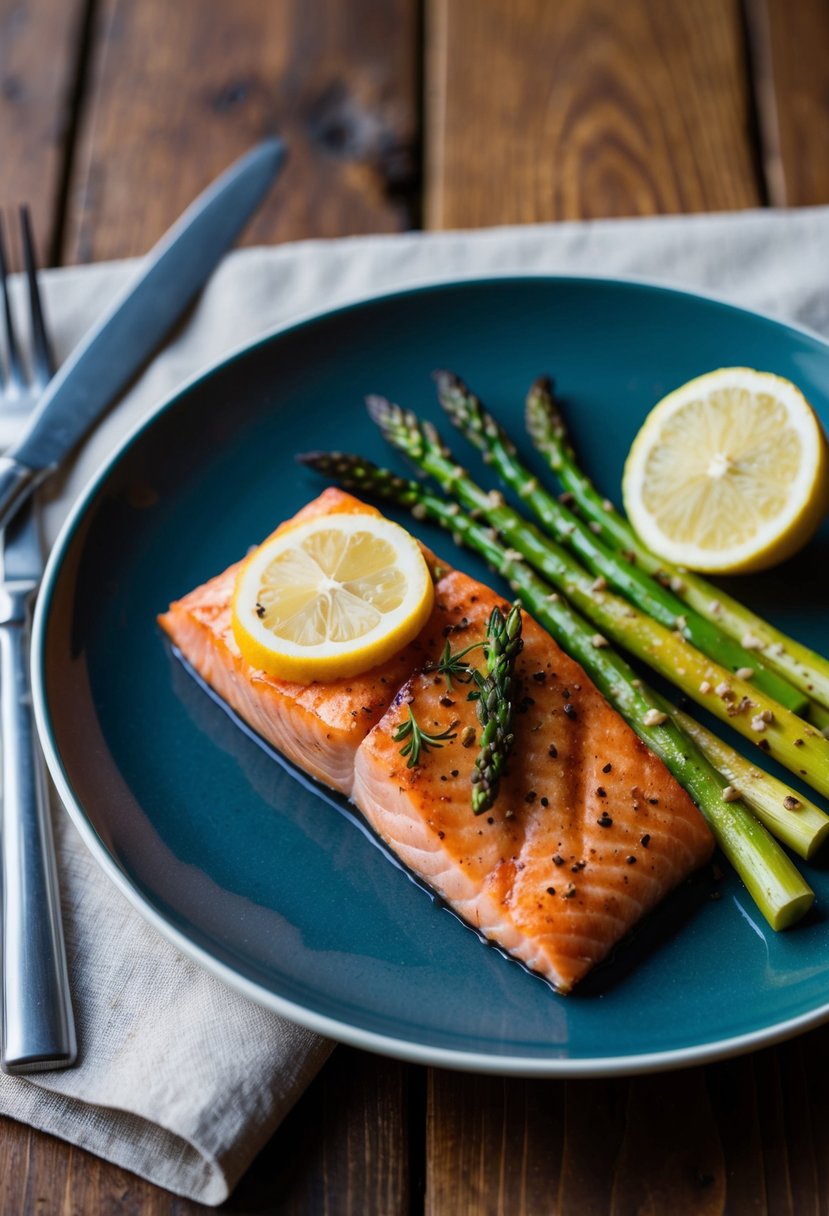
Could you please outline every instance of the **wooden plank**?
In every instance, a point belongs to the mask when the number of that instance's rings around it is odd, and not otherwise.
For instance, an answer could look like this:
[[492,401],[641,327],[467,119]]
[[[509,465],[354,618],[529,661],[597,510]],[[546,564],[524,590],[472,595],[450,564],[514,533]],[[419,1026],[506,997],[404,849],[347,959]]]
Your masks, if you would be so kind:
[[766,1169],[766,1185],[770,1211],[793,1216],[818,1211],[818,1197],[827,1195],[819,1186],[819,1175],[825,1182],[826,1168],[823,1142],[815,1135],[814,1118],[820,1116],[825,1124],[827,1107],[825,1089],[817,1086],[816,1064],[820,1059],[825,1064],[829,1052],[829,1036],[824,1030],[803,1040],[792,1041],[775,1050],[760,1053],[754,1059],[757,1082],[759,1116]]
[[465,1216],[555,1213],[559,1216],[630,1216],[671,1211],[672,1216],[719,1216],[725,1209],[726,1165],[703,1069],[627,1080],[583,1080],[564,1083],[471,1077],[439,1072],[432,1073],[427,1128],[427,1214],[451,1212]]
[[829,47],[829,7],[824,0],[745,0],[753,65],[762,162],[765,171],[769,201],[775,206],[794,206],[829,203],[829,89],[827,85],[826,52]]
[[350,1048],[340,1046],[243,1181],[232,1202],[232,1210],[251,1214],[279,1212],[280,1216],[306,1216],[311,1213],[357,1216],[375,1212],[390,1216],[408,1216],[410,1208],[409,1127],[408,1113],[413,1090],[418,1086],[420,1070]]
[[709,1067],[706,1071],[714,1118],[718,1129],[726,1168],[728,1211],[738,1213],[742,1216],[768,1216],[769,1210],[766,1180],[763,1137],[759,1114],[759,1093],[753,1057],[747,1056]]
[[262,209],[247,232],[247,243],[403,229],[411,224],[417,173],[417,0],[391,0],[379,6],[371,0],[281,0],[277,3],[245,0],[101,0],[87,109],[71,191],[65,254],[70,263],[143,253],[202,187],[261,136],[278,132],[289,142],[291,159],[280,186]]
[[555,1209],[563,1140],[564,1116],[564,1085],[461,1074],[430,1070],[426,1131],[426,1176],[425,1209],[427,1216],[490,1216],[540,1216]]
[[77,1213],[139,1213],[143,1216],[195,1216],[215,1210],[179,1199],[123,1170],[51,1136],[4,1119],[0,1123],[0,1212],[9,1213],[46,1213],[73,1216]]
[[825,1212],[829,1185],[829,1160],[822,1148],[829,1133],[829,1093],[824,1082],[829,1064],[829,1029],[825,1028],[770,1050],[701,1068],[635,1078],[562,1082],[503,1080],[434,1072],[429,1086],[426,1211],[434,1216],[450,1211],[464,1216],[554,1213],[559,1216],[660,1216],[721,1216],[725,1212],[747,1216],[798,1216]]
[[649,0],[510,0],[428,0],[426,63],[426,223],[432,228],[748,207],[762,201],[749,131],[751,111],[739,0],[695,0],[692,4]]
[[629,1085],[625,1080],[570,1081],[565,1087],[565,1121],[556,1216],[602,1216],[610,1210],[615,1161],[622,1140]]
[[425,1178],[425,1212],[430,1216],[452,1212],[453,1216],[478,1216],[485,1213],[500,1216],[532,1216],[555,1210],[564,1142],[564,1083],[515,1080],[431,1070],[429,1076],[427,1120],[427,1174]]
[[[244,1216],[306,1216],[311,1212],[361,1215],[376,1212],[389,1216],[407,1216],[410,1209],[408,1138],[409,1071],[405,1065],[346,1048],[339,1048],[260,1155],[222,1210]],[[7,1120],[0,1120],[0,1213],[139,1213],[143,1216],[204,1216],[214,1209],[175,1196],[62,1141]]]
[[0,0],[0,204],[30,203],[41,262],[51,260],[58,218],[57,212],[63,169],[63,152],[71,117],[77,60],[86,0]]
[[625,1131],[615,1165],[612,1196],[614,1216],[632,1216],[644,1212],[669,1212],[674,1216],[720,1216],[725,1209],[726,1183],[725,1162],[703,1070],[689,1071],[637,1078],[631,1081],[625,1119]]
[[[799,1117],[808,1123],[808,1154],[795,1153],[798,1164],[795,1173],[796,1194],[803,1195],[801,1160],[809,1166],[809,1186],[811,1194],[807,1193],[801,1210],[808,1213],[811,1207],[825,1215],[829,1210],[829,1155],[825,1150],[829,1133],[829,1093],[825,1081],[829,1067],[829,1029],[825,1027],[798,1039],[792,1046],[796,1048],[800,1058],[800,1083],[796,1096],[796,1110]],[[816,1197],[820,1197],[820,1203],[816,1202]]]

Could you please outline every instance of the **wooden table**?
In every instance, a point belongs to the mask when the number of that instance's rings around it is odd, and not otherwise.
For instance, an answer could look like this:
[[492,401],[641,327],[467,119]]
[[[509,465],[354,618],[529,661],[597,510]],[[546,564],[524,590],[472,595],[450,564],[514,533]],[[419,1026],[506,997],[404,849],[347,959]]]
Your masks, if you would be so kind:
[[[292,144],[291,182],[263,209],[245,237],[249,243],[378,231],[829,202],[829,2],[823,0],[339,0],[0,0],[0,199],[32,202],[41,251],[55,265],[143,253],[199,189],[258,137],[277,130]],[[739,1060],[659,1077],[565,1083],[481,1078],[402,1064],[340,1048],[250,1170],[226,1208],[236,1213],[536,1214],[826,1213],[829,1209],[829,1029]],[[203,1210],[52,1138],[5,1120],[0,1123],[0,1208],[1,1212],[192,1214]]]

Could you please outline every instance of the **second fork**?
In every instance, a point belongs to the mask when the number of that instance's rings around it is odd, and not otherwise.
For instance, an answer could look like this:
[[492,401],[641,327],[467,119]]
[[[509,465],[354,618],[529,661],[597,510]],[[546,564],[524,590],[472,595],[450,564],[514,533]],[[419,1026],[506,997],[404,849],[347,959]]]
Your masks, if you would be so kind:
[[[60,903],[45,770],[33,722],[29,668],[29,636],[32,606],[43,570],[37,504],[30,499],[7,526],[0,541],[2,580],[0,587],[0,713],[3,760],[2,871],[3,875],[2,960],[2,1039],[0,1045],[0,1066],[7,1072],[20,1073],[65,1067],[74,1063],[77,1053],[60,910]],[[0,379],[0,417],[19,427],[35,406],[53,371],[40,297],[28,211],[21,209],[21,241],[28,288],[31,340],[30,375],[23,364],[8,288],[5,243],[0,229],[0,291],[5,329],[8,370]]]

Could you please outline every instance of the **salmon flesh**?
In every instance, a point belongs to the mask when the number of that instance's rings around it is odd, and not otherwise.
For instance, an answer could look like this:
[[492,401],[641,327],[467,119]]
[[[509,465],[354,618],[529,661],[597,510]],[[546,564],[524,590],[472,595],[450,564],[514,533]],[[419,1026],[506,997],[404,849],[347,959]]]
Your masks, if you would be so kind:
[[[559,992],[567,992],[651,909],[712,855],[713,838],[700,813],[675,779],[596,689],[584,672],[528,614],[523,614],[524,647],[516,663],[515,743],[493,809],[477,818],[472,812],[470,791],[478,727],[475,703],[467,700],[467,688],[429,669],[449,637],[458,647],[483,638],[492,608],[504,602],[493,590],[436,560],[424,549],[435,578],[435,608],[420,636],[391,660],[360,676],[305,686],[280,680],[251,668],[240,655],[229,624],[236,565],[177,601],[158,620],[189,664],[256,732],[316,779],[350,797],[376,833],[413,872],[480,933],[548,980]],[[419,765],[409,768],[393,735],[411,711],[424,731],[438,733],[453,725],[455,739],[421,754]],[[337,489],[328,489],[289,522],[335,512],[377,512]]]

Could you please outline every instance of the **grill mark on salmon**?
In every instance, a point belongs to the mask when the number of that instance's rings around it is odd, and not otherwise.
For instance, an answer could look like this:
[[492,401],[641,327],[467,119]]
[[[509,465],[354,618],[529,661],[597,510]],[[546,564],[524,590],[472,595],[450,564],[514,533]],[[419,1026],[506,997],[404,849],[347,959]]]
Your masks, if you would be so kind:
[[[517,686],[516,740],[496,802],[488,814],[472,815],[469,786],[477,748],[462,746],[463,728],[478,730],[475,704],[466,700],[468,689],[423,668],[440,654],[448,628],[469,624],[450,635],[458,646],[483,636],[491,607],[504,602],[490,589],[446,565],[436,585],[435,611],[419,637],[392,660],[362,676],[305,686],[278,680],[250,668],[240,655],[230,628],[230,603],[237,565],[177,601],[158,620],[192,667],[253,729],[316,779],[350,796],[372,828],[409,869],[477,930],[565,993],[626,934],[634,924],[711,855],[714,841],[700,814],[682,788],[609,705],[582,670],[537,623],[524,613],[524,648],[516,664]],[[421,765],[409,769],[393,736],[411,708],[424,730],[438,732],[457,720],[457,738],[421,757]],[[347,494],[331,488],[282,527],[319,514],[373,510]],[[435,557],[424,549],[434,571]]]

